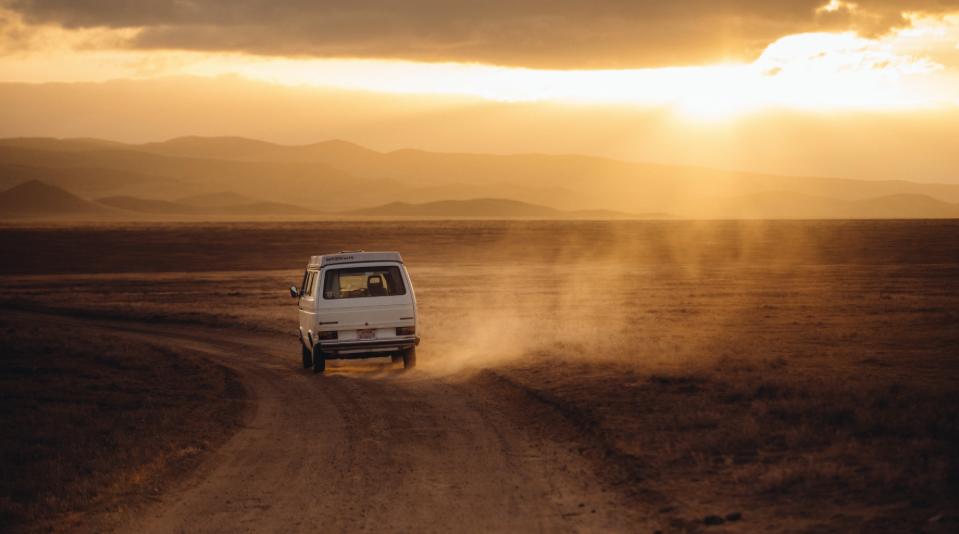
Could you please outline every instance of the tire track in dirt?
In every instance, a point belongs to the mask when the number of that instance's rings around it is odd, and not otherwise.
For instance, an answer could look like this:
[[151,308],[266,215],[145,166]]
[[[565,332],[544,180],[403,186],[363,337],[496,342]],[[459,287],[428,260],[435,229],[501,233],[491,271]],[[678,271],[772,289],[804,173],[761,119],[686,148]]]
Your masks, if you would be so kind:
[[221,330],[56,317],[60,321],[105,329],[124,337],[200,351],[213,360],[235,369],[257,403],[244,428],[213,454],[200,477],[161,497],[162,504],[145,507],[121,521],[116,531],[152,533],[233,532],[628,532],[650,529],[643,514],[594,473],[595,463],[577,454],[569,441],[571,424],[555,411],[493,379],[436,376],[427,369],[408,371],[371,363],[331,366],[323,376],[300,368],[296,340]]

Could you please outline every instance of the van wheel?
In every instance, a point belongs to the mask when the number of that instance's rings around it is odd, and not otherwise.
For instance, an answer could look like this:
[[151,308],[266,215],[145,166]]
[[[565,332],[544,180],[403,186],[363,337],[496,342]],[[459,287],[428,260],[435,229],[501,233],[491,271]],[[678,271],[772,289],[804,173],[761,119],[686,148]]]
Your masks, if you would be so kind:
[[409,369],[416,367],[416,347],[412,347],[403,352],[403,357],[404,368]]
[[314,356],[314,362],[313,369],[314,373],[321,373],[325,371],[326,363],[325,357],[322,352],[316,351],[316,354]]
[[302,353],[302,360],[304,368],[309,368],[313,366],[313,358],[312,353],[305,345],[301,345]]

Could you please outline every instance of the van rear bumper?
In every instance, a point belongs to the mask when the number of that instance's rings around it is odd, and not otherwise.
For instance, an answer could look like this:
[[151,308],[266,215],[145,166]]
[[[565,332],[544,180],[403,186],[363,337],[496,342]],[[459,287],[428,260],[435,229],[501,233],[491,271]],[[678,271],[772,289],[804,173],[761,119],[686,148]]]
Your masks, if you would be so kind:
[[327,352],[335,352],[361,350],[383,350],[395,348],[400,350],[418,346],[421,338],[417,337],[400,337],[389,339],[383,339],[363,341],[352,340],[346,341],[333,341],[317,343],[314,348],[314,351]]

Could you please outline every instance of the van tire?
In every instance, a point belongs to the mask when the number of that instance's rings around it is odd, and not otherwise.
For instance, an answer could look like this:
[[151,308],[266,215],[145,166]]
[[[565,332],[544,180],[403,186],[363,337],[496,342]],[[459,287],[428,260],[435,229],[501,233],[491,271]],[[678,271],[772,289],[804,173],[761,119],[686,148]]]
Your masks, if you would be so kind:
[[304,368],[309,368],[313,366],[313,357],[312,353],[305,345],[301,345],[302,353],[302,360]]
[[322,352],[315,351],[314,357],[313,368],[314,373],[321,373],[325,371],[326,363],[326,359]]
[[413,369],[416,365],[416,347],[412,347],[403,352],[402,357],[405,369]]

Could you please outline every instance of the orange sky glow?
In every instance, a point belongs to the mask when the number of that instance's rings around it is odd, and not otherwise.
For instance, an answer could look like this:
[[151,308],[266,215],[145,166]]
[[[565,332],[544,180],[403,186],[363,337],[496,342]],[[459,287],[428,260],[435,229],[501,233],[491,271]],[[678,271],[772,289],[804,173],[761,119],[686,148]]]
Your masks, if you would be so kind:
[[[580,38],[614,59],[594,62],[589,56],[531,48],[528,57],[508,55],[501,47],[427,42],[405,53],[375,52],[378,42],[334,44],[304,40],[295,54],[276,46],[284,40],[249,25],[244,35],[265,35],[260,41],[239,43],[230,33],[212,45],[193,34],[171,33],[177,26],[161,16],[118,20],[90,10],[73,12],[54,1],[0,1],[0,91],[13,91],[0,108],[0,136],[85,136],[130,141],[158,140],[178,135],[242,135],[289,143],[305,143],[338,136],[381,150],[410,147],[449,151],[584,153],[620,158],[796,174],[809,173],[879,178],[902,177],[906,169],[921,170],[915,181],[959,181],[959,166],[938,151],[957,139],[959,108],[959,12],[896,11],[896,5],[819,2],[804,8],[818,26],[795,26],[801,33],[778,27],[773,13],[765,26],[744,29],[725,59],[711,54],[710,42],[676,52],[674,64],[638,45],[620,58],[610,51],[621,45],[587,33]],[[107,111],[91,112],[94,95],[70,108],[58,94],[71,86],[97,89],[105,98],[120,82],[147,91],[161,82],[176,85],[165,97],[120,117]],[[244,119],[214,120],[210,114],[182,112],[196,82],[261,99]],[[276,98],[292,98],[308,116],[325,116],[324,126],[308,128]],[[522,125],[522,135],[502,137],[502,129],[535,116],[539,128]],[[288,121],[286,130],[263,117],[264,98],[272,102],[274,117]],[[878,30],[863,23],[887,16],[889,8],[900,17]],[[823,130],[847,133],[823,151]],[[712,148],[690,150],[684,143],[690,139],[708,140]],[[593,135],[577,140],[572,132],[556,132],[556,124]],[[918,138],[895,142],[905,123]],[[757,143],[777,157],[761,157],[745,144]],[[770,138],[789,143],[789,151],[768,141],[771,128],[780,130]],[[109,101],[124,106],[117,98],[135,98],[135,88]],[[457,120],[474,131],[451,133]],[[813,164],[804,160],[814,153],[827,160]],[[644,22],[640,15],[624,15],[624,20]],[[634,64],[628,68],[607,68],[617,62]],[[829,21],[844,13],[846,25]],[[376,116],[363,112],[375,101]],[[496,134],[497,142],[482,139]]]

